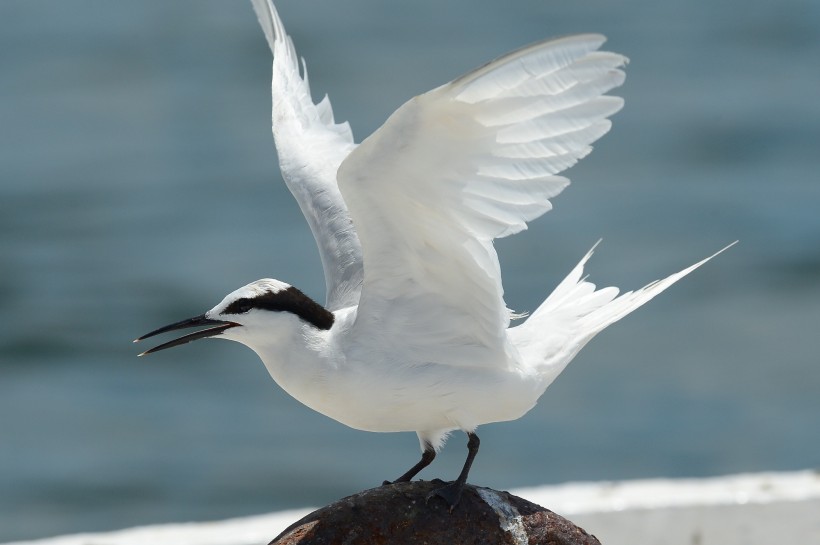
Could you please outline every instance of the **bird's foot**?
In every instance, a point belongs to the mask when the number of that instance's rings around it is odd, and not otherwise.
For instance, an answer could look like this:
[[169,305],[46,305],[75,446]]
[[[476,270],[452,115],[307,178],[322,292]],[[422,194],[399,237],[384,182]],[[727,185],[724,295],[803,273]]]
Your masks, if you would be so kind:
[[441,497],[448,505],[451,513],[459,501],[465,484],[456,480],[442,487],[433,490],[427,495],[426,500],[428,502],[434,497]]

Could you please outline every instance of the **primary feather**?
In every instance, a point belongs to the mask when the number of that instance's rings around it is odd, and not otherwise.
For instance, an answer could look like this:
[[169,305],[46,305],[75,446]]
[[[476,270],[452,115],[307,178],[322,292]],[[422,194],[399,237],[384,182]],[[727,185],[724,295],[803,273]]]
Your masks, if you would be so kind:
[[444,86],[408,101],[343,161],[338,173],[340,187],[356,224],[362,246],[365,266],[364,282],[353,335],[378,319],[381,342],[418,355],[420,361],[430,360],[465,366],[504,366],[510,363],[507,329],[511,315],[504,302],[499,263],[492,241],[526,228],[526,223],[552,208],[550,200],[570,183],[558,174],[590,151],[590,144],[610,129],[607,117],[621,108],[621,99],[601,95],[622,83],[624,56],[596,51],[604,41],[599,35],[581,35],[535,44],[507,55]]
[[363,276],[361,248],[345,202],[338,190],[335,173],[342,161],[355,147],[349,125],[335,122],[330,102],[327,96],[317,104],[312,100],[305,66],[300,72],[300,64],[291,39],[286,33],[277,11],[271,0],[251,0],[273,54],[272,83],[272,128],[283,178],[299,205],[317,242],[324,271],[327,291],[326,306],[330,311],[357,305]]

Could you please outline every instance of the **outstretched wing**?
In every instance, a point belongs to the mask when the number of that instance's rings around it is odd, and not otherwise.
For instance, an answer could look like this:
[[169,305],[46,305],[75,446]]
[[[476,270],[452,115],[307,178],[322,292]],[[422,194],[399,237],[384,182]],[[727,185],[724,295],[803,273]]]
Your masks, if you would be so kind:
[[624,56],[596,51],[606,39],[598,35],[578,35],[531,45],[494,61],[450,83],[408,101],[346,158],[338,171],[340,187],[355,222],[364,253],[365,276],[353,338],[363,344],[371,331],[379,331],[378,344],[392,350],[398,346],[413,351],[419,362],[435,361],[451,365],[502,366],[508,348],[505,331],[511,318],[504,302],[498,258],[491,241],[526,229],[526,223],[552,208],[549,200],[568,185],[568,180],[556,175],[590,152],[590,144],[611,128],[607,118],[622,107],[622,99],[602,95],[623,82]]
[[325,275],[327,294],[326,307],[331,311],[357,304],[363,277],[361,247],[344,201],[337,186],[336,173],[341,162],[355,147],[349,125],[335,123],[330,103],[327,96],[316,105],[311,98],[306,68],[300,73],[299,62],[292,41],[285,31],[281,20],[271,0],[251,0],[274,57],[272,81],[272,126],[282,174],[289,189],[296,199],[309,224],[318,245]]

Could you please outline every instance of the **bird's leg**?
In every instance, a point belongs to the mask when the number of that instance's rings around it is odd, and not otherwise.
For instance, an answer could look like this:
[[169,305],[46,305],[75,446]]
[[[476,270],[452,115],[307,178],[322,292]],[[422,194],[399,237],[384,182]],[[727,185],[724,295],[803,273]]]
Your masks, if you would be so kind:
[[394,481],[384,481],[382,485],[387,485],[400,482],[408,482],[422,470],[429,465],[434,460],[436,453],[433,447],[427,442],[420,461],[412,467],[405,473]]
[[468,431],[468,455],[461,472],[456,480],[441,488],[433,490],[427,497],[428,502],[433,496],[438,496],[442,498],[449,504],[451,512],[460,499],[463,488],[467,480],[468,474],[474,459],[478,451],[480,443],[478,436],[474,433]]

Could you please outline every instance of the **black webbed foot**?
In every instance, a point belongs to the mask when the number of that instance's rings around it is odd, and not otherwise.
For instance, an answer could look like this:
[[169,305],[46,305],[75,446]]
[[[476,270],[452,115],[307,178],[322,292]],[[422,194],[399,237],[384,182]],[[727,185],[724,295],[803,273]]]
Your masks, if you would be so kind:
[[478,436],[474,433],[468,431],[468,455],[461,472],[456,480],[440,488],[433,490],[426,498],[428,502],[433,497],[437,496],[443,498],[448,504],[451,513],[459,501],[473,461],[478,451],[480,443]]
[[[468,454],[461,472],[456,480],[449,483],[436,479],[432,482],[445,485],[435,489],[427,495],[426,500],[428,503],[432,497],[440,497],[446,501],[451,513],[459,501],[464,487],[473,461],[479,449],[480,441],[477,435],[472,432],[467,432],[468,438]],[[431,445],[427,444],[419,462],[394,482],[384,481],[383,485],[393,484],[399,482],[408,482],[422,469],[431,463],[435,456],[435,451]]]
[[435,497],[441,497],[448,505],[451,513],[459,501],[465,484],[456,480],[442,487],[433,490],[427,495],[426,500],[428,502]]

